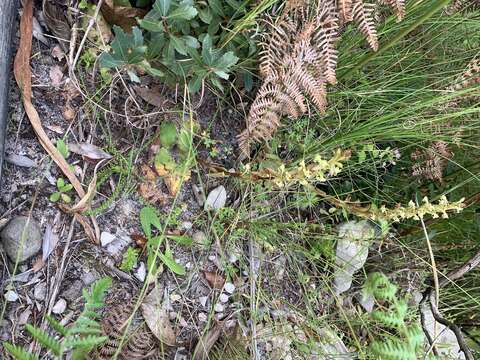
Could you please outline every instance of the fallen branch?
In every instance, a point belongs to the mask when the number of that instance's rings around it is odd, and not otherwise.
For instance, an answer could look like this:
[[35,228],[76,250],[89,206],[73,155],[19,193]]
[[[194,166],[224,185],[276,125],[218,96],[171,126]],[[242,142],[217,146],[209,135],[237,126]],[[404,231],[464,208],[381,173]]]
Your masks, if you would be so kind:
[[[50,140],[43,127],[38,113],[35,108],[32,102],[31,72],[30,63],[30,59],[32,47],[33,5],[33,0],[25,0],[22,15],[20,21],[20,41],[14,64],[14,75],[21,92],[24,108],[27,115],[40,143],[70,182],[80,198],[81,203],[85,201],[86,194],[81,183],[70,168],[67,162]],[[94,234],[93,241],[98,243],[98,234]],[[97,227],[94,217],[90,218],[96,229]],[[82,216],[80,214],[76,214],[77,218]],[[86,223],[86,220],[80,223]]]

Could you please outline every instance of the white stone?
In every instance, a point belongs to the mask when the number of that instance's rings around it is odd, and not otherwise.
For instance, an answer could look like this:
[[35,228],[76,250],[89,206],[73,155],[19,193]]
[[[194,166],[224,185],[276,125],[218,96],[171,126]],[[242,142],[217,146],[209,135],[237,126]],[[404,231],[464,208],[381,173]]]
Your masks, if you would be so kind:
[[102,232],[100,236],[100,240],[102,247],[104,247],[111,243],[115,240],[116,236],[108,232],[104,232],[106,231]]
[[225,308],[224,305],[223,305],[219,303],[217,303],[216,305],[215,303],[214,310],[214,311],[218,313],[223,312]]
[[65,300],[61,298],[60,298],[53,307],[51,311],[55,314],[61,314],[66,310],[67,304]]
[[19,297],[17,293],[14,291],[10,290],[5,293],[5,297],[6,301],[11,302],[15,302]]
[[201,307],[205,307],[207,303],[208,299],[208,296],[201,296],[203,297],[199,297],[198,299],[199,303],[203,306]]
[[42,301],[45,299],[47,290],[46,285],[44,282],[40,282],[42,283],[38,283],[34,288],[34,298],[37,300]]
[[139,281],[144,282],[146,277],[146,267],[144,262],[140,262],[140,263],[138,267],[134,273],[135,279],[136,277]]
[[224,187],[220,185],[209,193],[205,202],[204,207],[205,210],[218,210],[224,207],[226,203],[227,195],[226,191]]
[[216,260],[216,256],[214,255],[210,255],[209,257],[208,255],[208,260],[213,262],[214,261]]
[[173,293],[170,295],[170,299],[172,302],[176,302],[180,300],[181,298],[181,296],[179,294]]
[[207,322],[208,318],[207,314],[202,312],[201,311],[198,315],[198,320],[201,322]]
[[235,290],[235,285],[232,283],[227,282],[226,284],[225,282],[224,288],[225,292],[227,292],[229,294],[233,294],[233,293]]
[[221,303],[225,303],[229,301],[229,296],[223,293],[221,295],[220,293],[219,299]]

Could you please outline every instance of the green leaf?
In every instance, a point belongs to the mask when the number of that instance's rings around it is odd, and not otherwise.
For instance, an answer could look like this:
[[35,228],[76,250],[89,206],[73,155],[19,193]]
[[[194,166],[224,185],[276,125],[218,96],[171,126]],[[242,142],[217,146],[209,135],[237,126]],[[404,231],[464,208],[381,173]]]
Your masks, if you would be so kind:
[[127,7],[131,7],[130,1],[128,0],[114,0],[114,5],[118,6]]
[[151,32],[158,33],[163,33],[165,29],[161,21],[153,19],[143,18],[145,19],[138,20],[139,25],[144,29]]
[[187,46],[194,49],[198,49],[200,46],[200,44],[198,40],[194,37],[189,35],[186,35],[182,37],[182,38]]
[[56,203],[54,202],[58,202],[60,200],[61,194],[60,192],[55,192],[51,194],[49,198],[50,201]]
[[166,169],[171,169],[175,168],[175,162],[173,158],[171,156],[167,149],[162,147],[155,156],[154,161],[155,166],[158,167],[159,165],[163,165]]
[[62,189],[65,185],[65,182],[63,178],[58,178],[56,182],[57,189],[61,190],[61,187]]
[[128,70],[127,73],[129,77],[130,81],[137,83],[140,83],[141,81],[140,79],[134,71],[130,70]]
[[160,139],[161,143],[164,147],[168,148],[172,147],[175,143],[177,138],[177,132],[176,125],[172,122],[163,122],[160,127]]
[[192,133],[189,131],[191,130],[183,129],[180,132],[179,138],[178,140],[178,144],[177,144],[179,149],[182,153],[187,154],[189,153],[193,146],[193,138]]
[[213,15],[210,7],[206,7],[205,9],[200,9],[199,12],[199,18],[206,24],[210,24],[213,18]]
[[191,237],[184,235],[167,235],[167,238],[170,239],[174,240],[176,242],[181,245],[187,246],[191,246],[193,244],[193,240]]
[[208,0],[209,7],[210,7],[215,14],[221,17],[225,17],[226,15],[223,9],[222,2],[218,0]]
[[170,35],[170,39],[171,43],[177,52],[183,55],[187,55],[187,51],[185,42],[180,38],[173,35]]
[[188,86],[189,90],[191,93],[195,93],[199,91],[201,87],[203,79],[204,78],[198,75],[194,75],[190,81],[189,80]]
[[212,65],[214,59],[213,57],[212,44],[212,40],[209,34],[206,34],[202,41],[202,57],[204,62],[208,65]]
[[137,265],[138,259],[138,250],[133,248],[134,247],[129,247],[125,253],[123,255],[122,264],[121,262],[120,269],[124,271],[129,272]]
[[59,187],[60,192],[67,192],[72,190],[73,189],[73,185],[71,184],[64,184],[63,186]]
[[162,228],[160,221],[160,220],[155,209],[147,206],[147,207],[142,208],[140,212],[140,220],[142,228],[144,232],[149,240],[152,236],[152,226],[153,226],[159,230],[163,229]]
[[101,67],[110,69],[112,68],[119,67],[125,64],[124,60],[114,58],[111,54],[107,53],[102,53],[100,56],[99,60],[101,65]]
[[227,70],[238,62],[239,58],[235,56],[233,52],[229,51],[230,52],[226,52],[215,64],[215,67],[222,70]]
[[72,200],[70,196],[64,193],[61,193],[61,197],[64,203],[69,204],[71,201]]
[[183,4],[185,5],[181,5],[167,16],[168,19],[172,21],[185,20],[190,20],[194,18],[198,13],[194,6]]
[[228,80],[229,76],[229,74],[222,70],[214,70],[214,73],[218,76],[223,79]]
[[168,13],[170,9],[171,4],[171,0],[157,0],[154,5],[154,9],[158,11],[162,16],[167,16]]
[[168,248],[165,253],[165,254],[160,253],[158,256],[163,263],[173,272],[178,275],[185,275],[186,271],[185,267],[175,262],[172,252]]
[[115,33],[115,38],[111,44],[112,52],[110,56],[101,54],[103,55],[100,59],[102,67],[115,67],[112,65],[118,66],[118,64],[137,64],[143,61],[147,48],[144,44],[143,36],[141,30],[137,27],[132,27],[132,33],[130,34],[125,33],[119,26],[114,26],[113,29]]
[[56,148],[65,159],[69,156],[68,146],[66,144],[63,139],[58,139],[56,142]]

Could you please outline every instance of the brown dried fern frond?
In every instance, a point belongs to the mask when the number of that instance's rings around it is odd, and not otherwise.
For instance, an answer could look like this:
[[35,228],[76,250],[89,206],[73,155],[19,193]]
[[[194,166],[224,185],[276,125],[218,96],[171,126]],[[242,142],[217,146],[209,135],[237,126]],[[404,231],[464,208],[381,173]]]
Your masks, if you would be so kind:
[[251,143],[270,139],[273,134],[280,125],[280,121],[283,116],[296,118],[307,111],[305,101],[307,96],[319,110],[324,112],[326,108],[326,83],[336,83],[335,71],[337,60],[335,45],[338,29],[338,23],[333,5],[330,1],[320,0],[316,6],[312,7],[291,8],[273,23],[271,32],[263,44],[260,61],[260,73],[264,81],[249,111],[247,122],[247,128],[238,138],[243,154],[248,154]]
[[352,10],[353,16],[354,21],[358,24],[360,33],[364,34],[370,46],[374,51],[378,51],[378,38],[373,16],[375,8],[375,4],[371,3],[364,4],[362,1],[356,1],[354,5]]
[[446,15],[452,15],[459,12],[466,10],[472,10],[480,8],[480,1],[478,0],[453,0],[449,6],[444,11]]
[[122,303],[115,303],[108,307],[104,314],[102,322],[102,331],[104,336],[108,336],[109,339],[90,356],[90,360],[104,360],[111,359],[113,355],[117,352],[120,345],[122,342],[122,348],[118,356],[118,360],[139,360],[143,359],[152,360],[158,360],[162,359],[157,341],[153,335],[143,322],[139,321],[135,321],[128,329],[128,333],[124,335],[126,324],[134,309],[135,301],[132,299]]
[[430,180],[442,182],[443,178],[443,174],[449,160],[453,155],[449,148],[448,143],[441,141],[434,141],[427,149],[417,150],[411,154],[411,159],[417,162],[412,167],[412,174],[413,176]]
[[480,83],[480,58],[476,58],[472,60],[467,66],[465,70],[458,80],[454,87],[455,90],[462,90]]

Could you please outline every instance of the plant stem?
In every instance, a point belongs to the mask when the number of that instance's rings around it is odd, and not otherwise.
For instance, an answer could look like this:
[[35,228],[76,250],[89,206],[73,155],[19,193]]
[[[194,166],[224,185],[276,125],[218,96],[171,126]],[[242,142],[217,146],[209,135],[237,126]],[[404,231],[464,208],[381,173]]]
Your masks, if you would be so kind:
[[357,71],[370,61],[382,54],[397,43],[404,37],[426,21],[442,8],[448,4],[451,0],[440,0],[428,10],[425,14],[421,16],[412,24],[408,27],[403,30],[398,32],[390,41],[383,46],[379,48],[377,52],[371,52],[363,57],[356,65],[341,74],[337,78],[338,80],[347,79],[349,78]]

